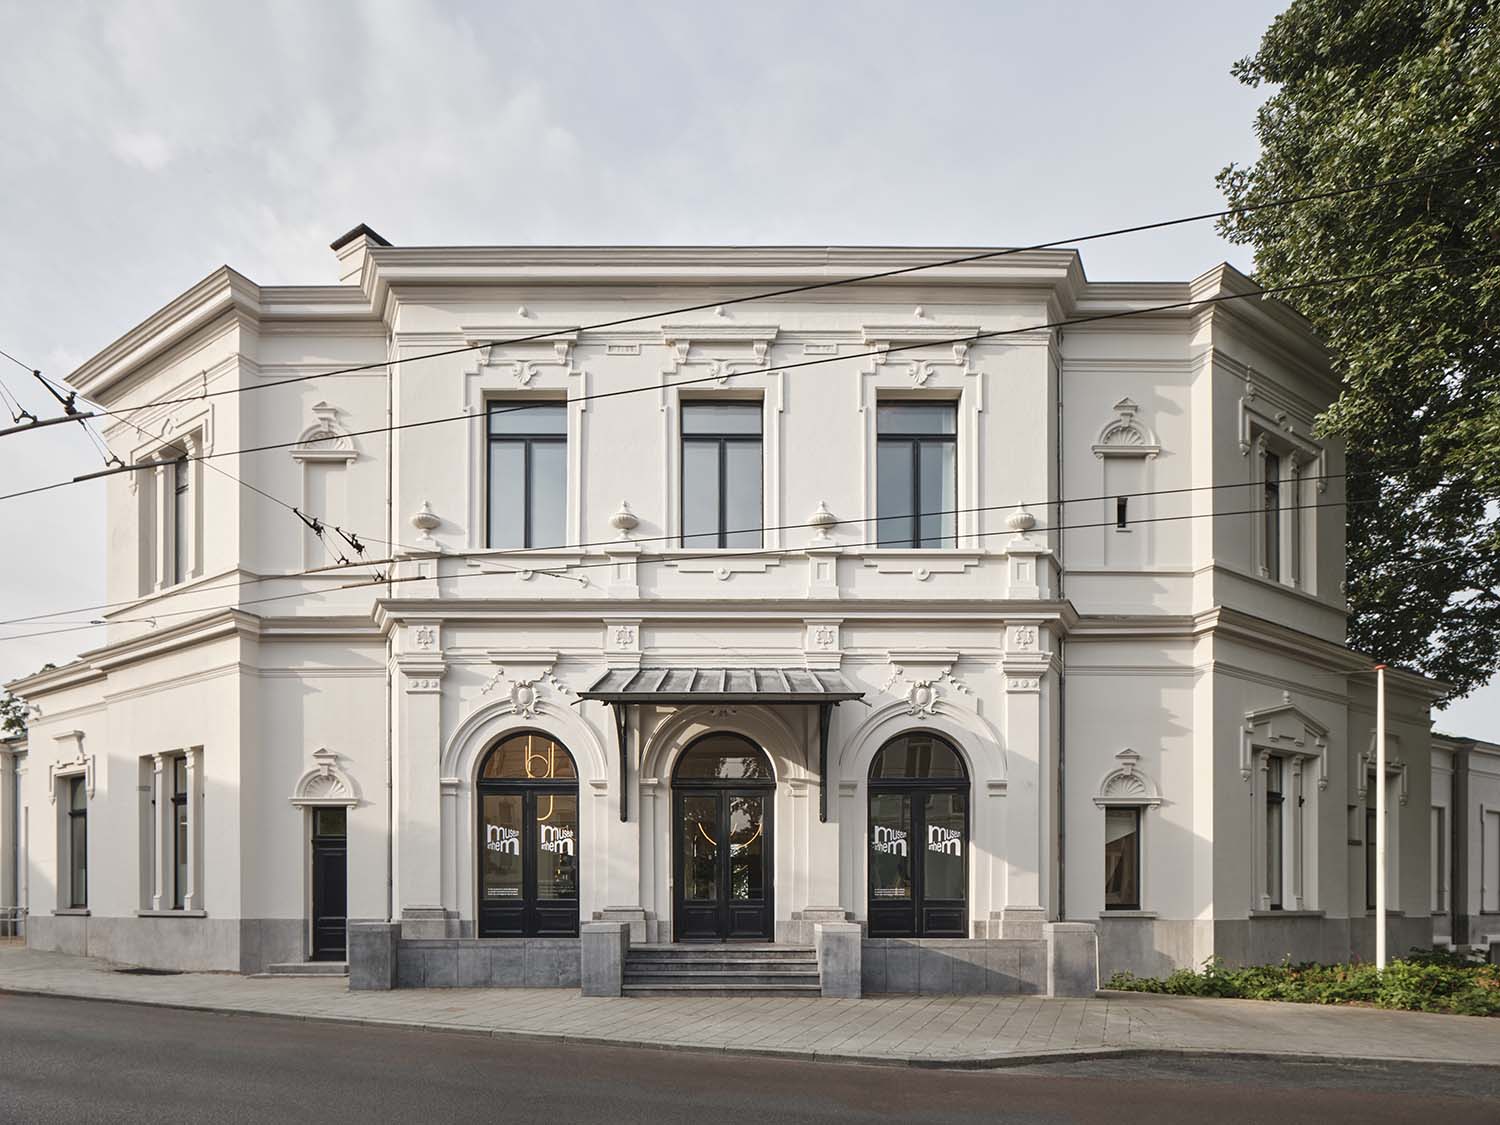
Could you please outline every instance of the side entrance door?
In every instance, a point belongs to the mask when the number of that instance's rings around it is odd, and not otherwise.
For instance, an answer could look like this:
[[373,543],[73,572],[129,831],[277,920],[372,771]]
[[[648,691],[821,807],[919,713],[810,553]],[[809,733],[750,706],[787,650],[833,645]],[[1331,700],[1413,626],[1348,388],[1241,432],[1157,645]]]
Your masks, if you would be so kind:
[[312,960],[342,961],[347,959],[347,810],[343,807],[321,807],[312,809]]

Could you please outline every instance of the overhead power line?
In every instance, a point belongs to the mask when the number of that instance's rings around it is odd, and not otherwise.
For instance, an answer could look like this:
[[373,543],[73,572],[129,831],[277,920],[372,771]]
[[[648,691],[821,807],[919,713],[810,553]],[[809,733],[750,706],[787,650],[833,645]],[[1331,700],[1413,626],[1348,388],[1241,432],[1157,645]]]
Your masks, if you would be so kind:
[[551,339],[559,335],[590,332],[724,307],[806,293],[834,287],[867,283],[915,273],[1151,231],[1249,213],[1335,199],[1394,186],[1447,178],[1487,167],[1483,162],[1364,182],[1344,187],[1128,226],[1020,246],[980,252],[847,277],[836,278],[745,295],[724,297],[691,305],[603,321],[587,325],[560,327],[511,339],[491,341],[219,390],[173,399],[163,399],[107,411],[114,414],[200,401],[206,398],[251,392],[345,374],[353,374],[476,351],[499,344],[514,345]]
[[[890,355],[916,349],[971,343],[1029,333],[1159,313],[1207,307],[1250,298],[1260,298],[1383,277],[1435,269],[1452,265],[1454,257],[1438,262],[1377,270],[1195,299],[1067,318],[1015,328],[984,331],[951,337],[815,358],[738,373],[762,376],[861,358]],[[152,461],[80,475],[73,478],[0,495],[0,500],[16,499],[124,472],[153,467]],[[464,413],[347,432],[350,437],[367,436],[461,421],[476,421],[474,414]],[[661,383],[653,383],[567,397],[567,403],[594,401],[647,392],[660,393]],[[192,460],[228,457],[296,447],[302,439],[298,439],[193,455]],[[506,413],[554,404],[558,400],[539,400],[491,412]],[[677,387],[721,380],[721,375],[715,374],[676,381],[670,385]]]

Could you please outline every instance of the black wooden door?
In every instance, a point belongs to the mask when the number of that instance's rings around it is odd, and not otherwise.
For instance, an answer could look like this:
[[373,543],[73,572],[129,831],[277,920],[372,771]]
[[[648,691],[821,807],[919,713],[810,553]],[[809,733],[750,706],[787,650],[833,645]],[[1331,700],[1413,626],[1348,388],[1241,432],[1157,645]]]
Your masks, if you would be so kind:
[[480,795],[479,846],[479,937],[577,936],[579,920],[578,798],[576,788],[551,788],[482,786]]
[[965,789],[878,785],[872,783],[869,796],[868,847],[868,897],[869,929],[871,937],[968,937],[967,896],[968,802]]
[[774,789],[678,788],[674,794],[674,938],[679,941],[769,941],[773,939],[773,871],[772,824]]
[[313,809],[312,862],[312,956],[314,960],[342,961],[347,959],[347,850],[346,809],[340,807]]

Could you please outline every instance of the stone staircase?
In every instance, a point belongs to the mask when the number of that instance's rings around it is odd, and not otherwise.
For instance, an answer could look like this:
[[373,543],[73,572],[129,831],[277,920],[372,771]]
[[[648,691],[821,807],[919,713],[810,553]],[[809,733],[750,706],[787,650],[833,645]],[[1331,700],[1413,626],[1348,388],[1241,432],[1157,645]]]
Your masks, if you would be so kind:
[[333,977],[347,977],[350,972],[346,961],[307,961],[303,962],[277,963],[268,965],[265,972],[257,975],[259,977],[282,978]]
[[622,990],[625,996],[756,996],[821,995],[821,985],[816,952],[813,948],[780,945],[727,943],[717,944],[631,945],[625,960]]

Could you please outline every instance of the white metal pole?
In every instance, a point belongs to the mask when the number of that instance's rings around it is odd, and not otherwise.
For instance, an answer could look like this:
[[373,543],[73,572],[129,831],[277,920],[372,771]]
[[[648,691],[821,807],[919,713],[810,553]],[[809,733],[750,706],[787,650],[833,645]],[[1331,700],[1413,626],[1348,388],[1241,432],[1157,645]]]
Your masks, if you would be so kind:
[[1387,902],[1387,878],[1386,855],[1387,844],[1386,743],[1385,664],[1376,664],[1375,669],[1377,675],[1376,726],[1376,775],[1374,783],[1376,798],[1376,844],[1375,867],[1376,888],[1375,903],[1376,927],[1376,963],[1378,969],[1385,970],[1387,962],[1387,938],[1386,934]]

